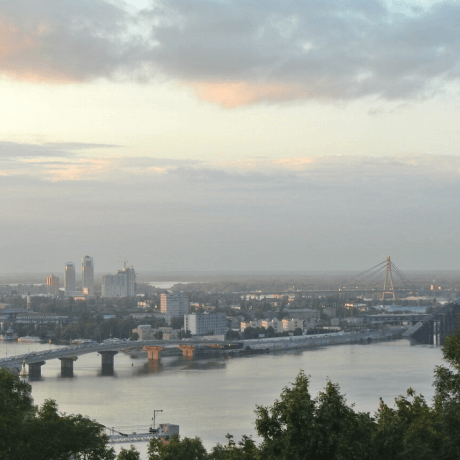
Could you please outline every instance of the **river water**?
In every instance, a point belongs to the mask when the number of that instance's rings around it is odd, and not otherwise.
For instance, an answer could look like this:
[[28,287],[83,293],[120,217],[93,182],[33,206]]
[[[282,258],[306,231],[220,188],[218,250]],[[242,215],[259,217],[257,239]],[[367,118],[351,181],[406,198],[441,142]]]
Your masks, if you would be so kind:
[[[157,417],[157,423],[167,422],[180,425],[181,436],[200,437],[208,450],[218,442],[225,443],[225,433],[232,433],[238,441],[243,434],[254,435],[255,405],[271,405],[283,388],[293,381],[301,368],[311,376],[310,385],[312,396],[322,390],[328,378],[339,384],[349,403],[355,403],[356,410],[374,413],[377,409],[380,396],[389,404],[410,386],[430,400],[433,395],[433,371],[435,366],[442,364],[442,349],[427,345],[414,345],[404,340],[366,344],[341,345],[289,353],[260,355],[230,359],[214,359],[192,360],[181,357],[163,357],[159,366],[149,365],[146,359],[132,358],[122,352],[115,356],[115,372],[113,376],[101,376],[101,357],[95,353],[80,356],[74,365],[74,378],[60,378],[60,360],[49,360],[42,368],[42,380],[32,382],[32,395],[37,405],[49,398],[56,400],[62,412],[80,413],[109,427],[115,427],[123,431],[143,431],[150,424],[154,409],[164,410]],[[50,348],[48,344],[22,344],[0,343],[0,356],[19,354]],[[136,444],[137,448],[145,455],[146,444]]]

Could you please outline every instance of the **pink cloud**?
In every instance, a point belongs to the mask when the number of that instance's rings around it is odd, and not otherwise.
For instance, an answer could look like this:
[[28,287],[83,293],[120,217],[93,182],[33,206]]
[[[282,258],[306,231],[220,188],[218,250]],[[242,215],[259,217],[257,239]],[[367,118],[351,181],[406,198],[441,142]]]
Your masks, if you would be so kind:
[[266,101],[273,102],[293,99],[308,98],[308,93],[298,85],[256,84],[242,81],[234,82],[206,82],[193,83],[191,85],[199,98],[205,101],[220,105],[226,108],[232,108],[243,105]]

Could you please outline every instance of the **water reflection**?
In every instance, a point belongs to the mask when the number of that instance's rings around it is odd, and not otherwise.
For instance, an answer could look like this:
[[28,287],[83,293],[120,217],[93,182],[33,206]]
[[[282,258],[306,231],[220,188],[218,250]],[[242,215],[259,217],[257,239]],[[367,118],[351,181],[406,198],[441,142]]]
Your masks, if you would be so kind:
[[145,376],[151,374],[157,374],[171,372],[189,371],[193,370],[202,371],[208,371],[218,369],[223,369],[226,367],[226,363],[221,358],[202,360],[194,358],[180,356],[174,359],[161,359],[158,361],[149,361],[145,363],[140,367],[136,367],[133,371],[133,376]]

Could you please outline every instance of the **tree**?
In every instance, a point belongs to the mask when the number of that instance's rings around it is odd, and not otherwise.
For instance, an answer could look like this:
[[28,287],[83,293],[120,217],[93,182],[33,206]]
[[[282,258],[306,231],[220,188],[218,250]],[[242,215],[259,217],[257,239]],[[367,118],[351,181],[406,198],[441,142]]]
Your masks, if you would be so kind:
[[202,443],[200,438],[196,437],[194,439],[185,437],[181,441],[178,435],[175,435],[170,437],[168,441],[157,438],[152,438],[149,444],[148,452],[149,456],[149,460],[207,460],[207,452]]
[[131,445],[129,450],[124,448],[121,449],[117,457],[117,460],[140,460],[140,455],[133,445]]
[[232,340],[236,340],[240,339],[240,333],[237,331],[235,331],[230,329],[228,330],[227,330],[225,335],[225,339],[230,341]]
[[317,460],[350,459],[371,459],[370,436],[374,429],[374,423],[368,413],[355,413],[353,409],[347,406],[344,396],[340,394],[338,385],[328,382],[324,392],[320,393],[316,399],[312,399],[309,393],[309,380],[302,370],[296,378],[292,388],[284,388],[279,399],[271,407],[257,406],[256,430],[263,439],[260,448],[261,458],[277,460],[301,460],[310,458]]
[[226,445],[217,444],[212,450],[208,457],[209,460],[253,460],[258,458],[258,449],[253,440],[247,436],[243,436],[242,440],[237,445],[234,441],[232,435],[228,434],[226,436],[228,441]]
[[72,415],[60,414],[54,401],[48,400],[39,408],[33,406],[30,394],[31,388],[29,384],[20,381],[18,376],[5,369],[0,369],[0,459],[9,460],[16,459],[51,460],[114,460],[115,456],[114,449],[108,446],[108,438],[103,433],[103,426],[80,415]]
[[399,396],[395,401],[395,408],[389,408],[381,399],[379,409],[376,415],[376,430],[373,435],[373,443],[376,459],[413,460],[432,460],[445,457],[438,457],[439,449],[439,434],[436,428],[436,413],[426,402],[423,395],[417,395],[413,389],[409,388],[406,396]]
[[443,349],[443,354],[444,360],[448,363],[448,367],[438,366],[435,370],[435,380],[434,384],[435,388],[434,409],[437,416],[437,428],[439,431],[441,439],[440,452],[440,458],[447,459],[459,459],[460,445],[460,432],[458,427],[460,426],[460,326],[453,335],[446,337]]
[[30,396],[30,385],[22,382],[12,373],[5,369],[0,369],[0,459],[7,459],[15,457],[15,453],[19,453],[21,446],[25,441],[24,439],[23,425],[24,421],[31,416],[30,412],[33,412],[32,400]]
[[173,329],[182,329],[180,328],[184,327],[184,320],[183,316],[181,317],[172,317],[171,320],[170,324]]
[[434,460],[443,460],[458,459],[460,450],[460,433],[458,428],[460,424],[460,328],[454,335],[446,337],[443,349],[444,360],[448,363],[448,367],[438,366],[435,370],[435,394],[433,406],[429,406],[422,395],[418,395],[410,388],[407,392],[407,396],[401,396],[396,399],[394,409],[389,408],[382,400],[376,417],[377,427],[374,437],[374,444],[375,450],[378,454],[375,459]]

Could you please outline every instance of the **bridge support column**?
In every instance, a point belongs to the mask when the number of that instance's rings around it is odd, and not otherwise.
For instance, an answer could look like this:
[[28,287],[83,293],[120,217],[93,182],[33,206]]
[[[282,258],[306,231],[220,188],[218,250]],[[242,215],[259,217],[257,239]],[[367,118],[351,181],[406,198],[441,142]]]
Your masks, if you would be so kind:
[[101,356],[102,360],[102,375],[113,375],[114,373],[114,356],[119,353],[116,351],[101,351],[103,352],[99,352]]
[[164,349],[164,347],[158,346],[145,346],[144,348],[148,353],[148,357],[149,361],[156,361],[158,362],[160,358],[160,354]]
[[66,357],[62,358],[59,358],[61,362],[61,377],[65,377],[65,378],[69,377],[73,377],[73,366],[74,362],[79,358],[76,357]]
[[40,361],[42,362],[38,362],[29,364],[29,380],[39,380],[41,377],[41,366],[45,364],[46,362],[44,361]]
[[195,350],[195,346],[191,345],[179,345],[179,348],[182,350],[183,356],[188,357],[194,357]]

